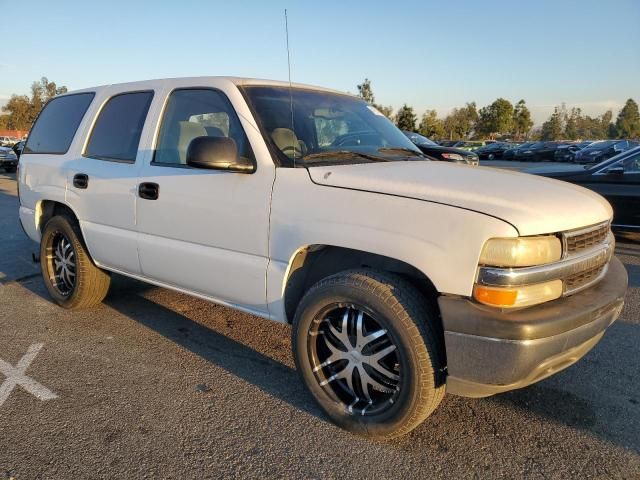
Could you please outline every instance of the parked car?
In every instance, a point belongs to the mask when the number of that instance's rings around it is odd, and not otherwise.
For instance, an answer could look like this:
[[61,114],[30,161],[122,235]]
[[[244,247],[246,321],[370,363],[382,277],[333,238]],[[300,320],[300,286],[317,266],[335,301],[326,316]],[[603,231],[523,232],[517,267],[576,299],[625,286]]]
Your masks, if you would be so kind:
[[457,140],[443,140],[439,142],[439,145],[447,147],[452,147],[457,144],[461,143],[461,141]]
[[597,165],[588,167],[576,166],[571,170],[543,169],[534,169],[529,172],[573,183],[590,189],[605,197],[613,207],[613,224],[614,228],[640,231],[640,146],[620,154]]
[[563,147],[567,143],[560,141],[548,141],[544,142],[541,142],[541,144],[533,150],[533,155],[531,159],[533,161],[553,161],[555,158],[555,153],[557,149]]
[[585,148],[594,142],[591,140],[574,143],[569,143],[565,145],[560,145],[556,151],[554,155],[554,161],[561,162],[573,162],[577,152]]
[[16,171],[18,163],[18,158],[11,148],[5,147],[0,147],[0,168],[9,173],[12,173]]
[[575,153],[581,149],[575,144],[565,144],[563,145],[559,145],[557,149],[555,150],[553,158],[554,162],[572,162],[574,157]]
[[506,160],[515,160],[518,152],[531,146],[535,144],[537,142],[526,142],[504,151],[503,154],[503,159]]
[[221,77],[202,77],[138,82],[85,89],[55,97],[44,107],[31,131],[19,163],[19,217],[27,235],[39,243],[42,278],[51,298],[63,308],[80,309],[98,305],[109,291],[111,271],[292,325],[292,345],[296,368],[309,391],[330,419],[354,433],[388,439],[409,432],[433,412],[446,392],[478,398],[529,385],[571,365],[592,348],[621,311],[627,287],[626,269],[613,255],[610,205],[601,197],[583,189],[531,175],[430,161],[385,117],[378,114],[360,98],[320,88],[279,82]]
[[3,147],[10,147],[14,145],[17,141],[17,139],[7,136],[0,136],[0,146]]
[[538,150],[543,149],[546,142],[535,142],[534,144],[522,149],[520,149],[516,152],[514,158],[520,161],[536,161],[538,158]]
[[596,164],[630,149],[636,146],[640,145],[640,143],[636,141],[624,140],[605,140],[591,143],[590,145],[576,153],[574,157],[574,162],[582,164]]
[[414,132],[404,131],[402,132],[426,155],[437,160],[474,165],[478,165],[479,161],[478,157],[475,153],[456,148],[440,146],[426,137]]
[[11,147],[13,151],[16,155],[19,158],[22,153],[24,146],[26,142],[23,140],[20,141]]
[[488,144],[487,143],[483,141],[460,141],[455,144],[454,147],[457,148],[464,150],[471,151],[475,151],[484,146]]
[[482,147],[474,152],[479,156],[480,159],[501,159],[505,151],[512,148],[511,144],[503,142],[494,142]]

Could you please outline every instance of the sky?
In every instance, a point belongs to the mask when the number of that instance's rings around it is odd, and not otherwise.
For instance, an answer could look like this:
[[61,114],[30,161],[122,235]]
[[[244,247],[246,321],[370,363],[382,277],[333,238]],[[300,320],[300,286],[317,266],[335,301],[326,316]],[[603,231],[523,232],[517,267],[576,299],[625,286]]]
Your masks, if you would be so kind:
[[538,125],[561,103],[582,108],[585,114],[598,115],[611,108],[615,115],[628,97],[640,102],[640,0],[510,0],[439,0],[301,1],[289,0],[183,1],[80,1],[0,0],[4,20],[0,67],[0,106],[13,93],[28,94],[31,83],[43,76],[71,90],[112,83],[157,78],[206,75],[228,75],[287,80],[284,9],[288,9],[292,80],[355,93],[363,78],[370,78],[377,103],[398,107],[409,103],[420,116],[427,109],[436,109],[442,117],[453,108],[474,100],[480,108],[501,96],[513,102],[525,99]]

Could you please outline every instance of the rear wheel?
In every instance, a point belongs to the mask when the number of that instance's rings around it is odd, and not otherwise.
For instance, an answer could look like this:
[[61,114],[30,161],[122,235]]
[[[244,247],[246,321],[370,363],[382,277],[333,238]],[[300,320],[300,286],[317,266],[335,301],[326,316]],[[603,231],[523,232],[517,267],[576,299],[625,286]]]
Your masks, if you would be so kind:
[[11,173],[15,173],[17,171],[17,167],[6,167],[6,172]]
[[321,281],[311,288],[304,297],[296,313],[293,326],[292,341],[297,369],[306,385],[325,412],[338,425],[354,433],[376,438],[391,438],[408,433],[430,415],[440,403],[445,392],[444,361],[442,340],[435,327],[437,318],[415,288],[398,276],[368,270],[354,270],[337,274]]
[[92,307],[102,302],[108,292],[110,284],[110,275],[95,265],[91,259],[82,238],[81,231],[75,219],[63,215],[54,217],[47,222],[42,235],[40,249],[40,256],[42,273],[45,286],[56,303],[67,309],[79,309]]

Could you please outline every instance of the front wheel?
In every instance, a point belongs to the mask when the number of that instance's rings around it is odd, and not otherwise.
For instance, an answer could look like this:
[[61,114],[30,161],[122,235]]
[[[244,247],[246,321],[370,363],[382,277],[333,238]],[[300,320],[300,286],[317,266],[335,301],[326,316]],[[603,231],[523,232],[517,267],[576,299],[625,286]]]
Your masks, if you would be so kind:
[[426,301],[410,283],[395,275],[363,269],[343,272],[320,281],[309,290],[302,300],[294,318],[292,342],[296,366],[304,382],[321,407],[336,424],[354,433],[375,438],[393,438],[407,433],[416,427],[434,411],[441,401],[445,392],[444,353],[442,337],[436,324],[438,320]]
[[67,309],[79,309],[92,307],[102,302],[108,292],[110,284],[110,274],[97,267],[91,259],[84,243],[80,229],[76,221],[65,215],[55,216],[47,222],[42,235],[40,249],[40,257],[42,273],[45,286],[56,303]]

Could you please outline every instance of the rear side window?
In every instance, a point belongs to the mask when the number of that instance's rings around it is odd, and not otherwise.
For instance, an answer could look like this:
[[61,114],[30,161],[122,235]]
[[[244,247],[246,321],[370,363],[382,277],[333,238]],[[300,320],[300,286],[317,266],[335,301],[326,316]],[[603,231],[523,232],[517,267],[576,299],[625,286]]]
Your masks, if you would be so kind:
[[45,105],[31,131],[23,153],[40,154],[63,154],[67,152],[80,123],[94,97],[95,93],[80,93],[54,98]]
[[113,97],[104,105],[95,123],[85,151],[85,156],[100,159],[134,162],[136,157],[142,131],[149,107],[153,96],[152,91],[119,94]]

